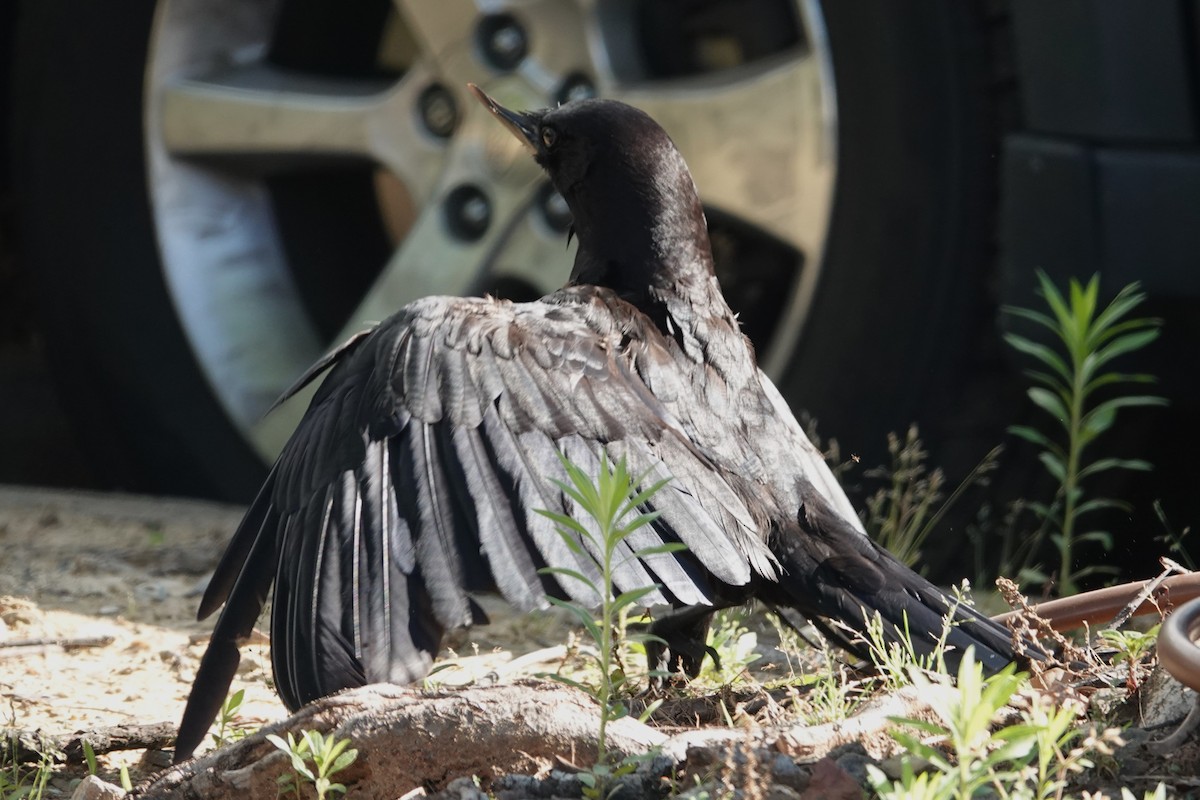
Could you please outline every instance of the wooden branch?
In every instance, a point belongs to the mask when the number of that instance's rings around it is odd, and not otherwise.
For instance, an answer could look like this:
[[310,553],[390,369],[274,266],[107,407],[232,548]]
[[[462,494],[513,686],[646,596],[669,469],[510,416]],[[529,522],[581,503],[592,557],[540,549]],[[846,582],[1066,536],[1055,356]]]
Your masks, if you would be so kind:
[[161,723],[119,725],[65,735],[53,736],[31,731],[9,730],[5,732],[6,748],[8,752],[15,752],[19,763],[35,763],[40,761],[49,753],[55,761],[65,761],[69,763],[81,763],[85,760],[82,742],[87,741],[97,755],[116,751],[142,749],[161,749],[172,745],[175,735],[175,724],[168,722]]
[[76,649],[102,647],[112,644],[116,639],[112,636],[101,636],[62,638],[39,638],[21,639],[0,641],[0,658],[13,657],[19,657],[43,652],[51,648],[60,648],[68,651]]

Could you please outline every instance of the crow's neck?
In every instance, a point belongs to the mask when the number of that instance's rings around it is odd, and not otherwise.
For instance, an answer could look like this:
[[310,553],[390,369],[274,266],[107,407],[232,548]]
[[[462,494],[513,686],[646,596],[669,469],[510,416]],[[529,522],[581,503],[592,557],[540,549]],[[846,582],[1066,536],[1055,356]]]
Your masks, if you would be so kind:
[[633,186],[637,191],[624,197],[625,202],[609,202],[594,215],[585,203],[576,209],[579,248],[570,280],[572,284],[590,284],[607,287],[643,311],[665,335],[677,341],[686,352],[700,357],[713,337],[741,337],[740,329],[717,284],[705,217],[690,176],[684,170],[671,179],[660,179],[649,185]]

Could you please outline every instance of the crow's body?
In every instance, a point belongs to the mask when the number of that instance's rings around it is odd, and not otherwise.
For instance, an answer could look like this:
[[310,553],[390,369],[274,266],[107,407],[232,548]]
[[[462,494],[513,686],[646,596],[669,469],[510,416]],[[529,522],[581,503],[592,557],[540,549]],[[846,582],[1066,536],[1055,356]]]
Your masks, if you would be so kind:
[[[594,602],[579,585],[539,574],[540,566],[568,567],[594,577],[597,564],[573,554],[536,508],[572,514],[577,510],[552,481],[563,476],[559,453],[594,471],[600,449],[628,460],[632,472],[671,480],[650,503],[662,516],[625,543],[630,552],[665,541],[682,541],[687,550],[627,561],[616,574],[620,591],[658,584],[648,603],[676,607],[731,604],[752,597],[862,629],[864,610],[910,629],[919,647],[929,647],[954,603],[865,537],[848,501],[773,385],[761,371],[715,279],[703,213],[687,167],[664,132],[642,112],[614,102],[587,101],[536,114],[516,114],[484,101],[531,148],[573,210],[580,247],[569,286],[536,302],[516,304],[487,298],[426,297],[349,343],[313,370],[329,372],[231,543],[201,604],[202,618],[224,604],[182,722],[176,757],[190,755],[221,704],[237,663],[237,642],[248,636],[274,581],[271,633],[276,686],[289,709],[337,690],[372,682],[420,680],[428,671],[446,630],[484,620],[472,594],[497,591],[520,610],[544,606],[546,594]],[[958,651],[973,643],[984,664],[996,669],[1013,658],[1008,631],[961,607],[949,641]]]

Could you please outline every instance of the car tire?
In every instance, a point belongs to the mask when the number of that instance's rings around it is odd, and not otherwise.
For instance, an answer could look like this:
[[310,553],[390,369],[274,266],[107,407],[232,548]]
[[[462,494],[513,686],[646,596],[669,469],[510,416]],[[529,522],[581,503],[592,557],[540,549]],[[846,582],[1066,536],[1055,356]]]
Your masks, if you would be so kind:
[[[816,302],[781,386],[788,399],[820,420],[821,430],[870,462],[884,454],[884,434],[918,420],[933,445],[952,440],[961,402],[977,368],[974,345],[993,329],[994,307],[988,296],[993,234],[996,122],[984,27],[973,8],[946,0],[919,4],[828,2],[824,8],[838,98],[838,170],[835,203]],[[142,123],[142,91],[154,3],[147,0],[104,6],[66,0],[25,3],[18,38],[14,125],[15,181],[23,262],[34,278],[44,333],[63,400],[100,475],[112,487],[246,500],[265,475],[262,460],[230,424],[193,355],[164,282],[147,193],[146,146]]]

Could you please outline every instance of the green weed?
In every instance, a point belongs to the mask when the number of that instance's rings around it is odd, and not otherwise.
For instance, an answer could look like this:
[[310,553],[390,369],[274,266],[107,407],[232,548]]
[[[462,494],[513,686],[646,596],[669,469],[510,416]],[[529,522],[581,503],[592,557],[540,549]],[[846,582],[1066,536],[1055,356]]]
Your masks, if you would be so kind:
[[211,735],[215,748],[228,745],[245,737],[249,731],[239,720],[240,710],[244,700],[245,689],[239,689],[229,694],[222,706],[214,723],[216,729]]
[[[643,756],[614,760],[607,747],[607,729],[610,723],[627,715],[629,711],[623,696],[632,679],[620,663],[616,647],[623,637],[618,628],[637,603],[657,587],[651,586],[635,588],[614,596],[614,574],[623,561],[618,554],[619,545],[632,533],[655,520],[658,512],[644,513],[638,509],[667,484],[665,480],[640,489],[645,476],[632,477],[623,458],[614,465],[602,451],[597,479],[593,481],[579,466],[560,456],[570,482],[555,481],[556,485],[577,503],[584,513],[596,523],[596,532],[569,516],[544,510],[537,512],[556,522],[558,532],[567,546],[578,556],[591,558],[582,542],[590,542],[592,552],[599,552],[599,585],[576,570],[559,567],[545,567],[542,572],[584,583],[601,602],[598,618],[594,618],[591,610],[579,604],[551,597],[549,602],[567,610],[578,619],[597,648],[594,658],[600,675],[594,686],[559,675],[548,676],[585,692],[598,703],[600,710],[596,765],[579,776],[589,797],[606,797],[610,786],[615,779],[632,772]],[[637,558],[685,549],[680,543],[665,543],[622,558]],[[626,631],[623,636],[644,642],[658,637]],[[648,718],[659,705],[654,702],[642,713],[642,719]]]
[[1075,546],[1087,542],[1098,544],[1106,551],[1111,548],[1111,534],[1100,530],[1081,530],[1080,518],[1101,509],[1125,507],[1120,501],[1099,497],[1084,498],[1083,483],[1090,477],[1112,469],[1149,470],[1151,464],[1140,459],[1089,458],[1088,448],[1099,436],[1111,428],[1121,408],[1166,404],[1162,397],[1139,394],[1115,394],[1118,387],[1153,383],[1152,375],[1100,371],[1118,357],[1142,349],[1160,335],[1158,319],[1126,318],[1145,299],[1135,282],[1123,288],[1106,308],[1098,309],[1099,279],[1095,275],[1085,286],[1072,277],[1065,298],[1045,274],[1039,271],[1040,293],[1052,313],[1007,306],[1006,312],[1049,330],[1057,340],[1054,348],[1015,333],[1004,334],[1009,345],[1039,362],[1039,368],[1026,371],[1035,384],[1026,392],[1032,401],[1055,420],[1061,429],[1055,437],[1029,426],[1012,426],[1010,432],[1040,447],[1039,461],[1060,485],[1052,504],[1030,504],[1044,523],[1032,546],[1034,552],[1048,528],[1058,553],[1057,582],[1061,595],[1075,594],[1079,579],[1102,570],[1096,566],[1074,569]]
[[274,734],[265,736],[275,747],[289,756],[292,771],[278,776],[279,797],[291,794],[300,799],[302,785],[310,784],[314,787],[318,800],[323,800],[331,795],[347,793],[347,789],[343,784],[333,782],[332,777],[347,768],[357,759],[358,750],[349,748],[350,740],[326,736],[316,731],[304,731],[298,742],[289,731],[286,740]]
[[1019,721],[992,731],[993,723],[1015,694],[1027,684],[1027,678],[1012,665],[985,680],[981,666],[975,661],[973,648],[968,648],[961,662],[955,688],[919,669],[911,669],[911,681],[930,703],[940,722],[895,717],[894,722],[905,729],[891,732],[892,737],[904,748],[899,779],[891,780],[877,767],[867,766],[871,786],[883,800],[951,800],[979,795],[1044,800],[1063,797],[1070,776],[1093,768],[1092,753],[1111,754],[1119,739],[1114,730],[1096,734],[1077,725],[1075,708],[1055,704],[1040,695],[1033,694]]
[[36,748],[39,758],[33,765],[23,764],[20,757],[17,732],[14,728],[6,738],[9,746],[0,754],[0,798],[7,800],[41,800],[45,794],[56,760],[56,753],[54,748],[44,743]]

